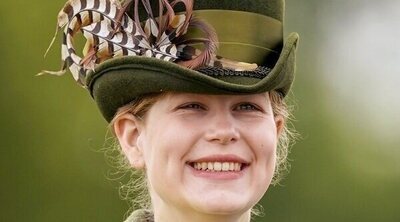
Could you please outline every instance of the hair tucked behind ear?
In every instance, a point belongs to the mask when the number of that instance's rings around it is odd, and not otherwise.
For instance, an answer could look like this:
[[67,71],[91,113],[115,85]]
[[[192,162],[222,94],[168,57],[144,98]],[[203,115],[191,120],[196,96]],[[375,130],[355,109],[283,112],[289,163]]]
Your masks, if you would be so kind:
[[272,182],[273,185],[279,184],[284,175],[289,171],[290,167],[288,160],[288,153],[289,155],[291,145],[297,140],[298,134],[295,130],[290,121],[293,120],[291,110],[280,93],[276,91],[270,91],[269,96],[274,116],[282,116],[284,121],[284,125],[278,139],[277,155],[277,159],[275,171],[274,176]]
[[152,207],[150,197],[147,186],[147,181],[145,171],[133,169],[122,150],[114,132],[114,123],[123,115],[129,113],[137,117],[142,121],[145,121],[145,115],[154,103],[156,103],[160,98],[164,97],[167,93],[159,93],[155,94],[148,94],[142,97],[136,99],[130,103],[118,109],[117,113],[111,122],[110,122],[108,127],[113,136],[109,138],[110,142],[105,149],[105,155],[107,160],[116,170],[110,176],[122,181],[119,190],[120,195],[122,199],[128,201],[131,205],[132,209],[144,209],[151,210]]

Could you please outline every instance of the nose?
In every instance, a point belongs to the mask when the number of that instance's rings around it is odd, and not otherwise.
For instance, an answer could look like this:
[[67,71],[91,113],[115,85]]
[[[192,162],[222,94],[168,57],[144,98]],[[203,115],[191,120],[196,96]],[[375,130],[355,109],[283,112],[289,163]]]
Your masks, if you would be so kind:
[[236,125],[234,119],[230,114],[226,113],[220,113],[215,115],[214,116],[214,117],[210,119],[210,122],[204,124],[208,124],[208,128],[205,134],[205,136],[206,140],[210,142],[222,144],[224,145],[229,144],[235,142],[240,139],[240,133],[237,126]]

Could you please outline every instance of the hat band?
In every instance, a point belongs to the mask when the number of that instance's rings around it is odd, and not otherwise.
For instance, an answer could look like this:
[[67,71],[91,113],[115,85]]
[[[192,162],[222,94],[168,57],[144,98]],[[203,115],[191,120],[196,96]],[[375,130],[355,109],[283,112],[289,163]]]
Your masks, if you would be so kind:
[[[219,44],[218,55],[227,58],[242,62],[255,63],[259,65],[265,64],[269,56],[274,56],[279,55],[283,41],[283,27],[282,22],[271,17],[250,12],[227,10],[197,10],[193,12],[197,17],[203,19],[215,29],[219,40]],[[201,36],[200,31],[191,31],[190,35],[197,36]]]

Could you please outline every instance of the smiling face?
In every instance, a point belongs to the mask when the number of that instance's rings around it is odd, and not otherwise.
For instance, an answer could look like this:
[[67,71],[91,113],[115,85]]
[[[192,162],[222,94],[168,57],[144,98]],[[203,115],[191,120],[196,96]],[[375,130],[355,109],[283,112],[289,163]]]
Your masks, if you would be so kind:
[[126,116],[117,121],[115,127],[116,134],[124,151],[132,165],[137,168],[145,167],[152,201],[155,212],[170,212],[183,218],[184,214],[191,215],[200,215],[237,216],[248,215],[249,211],[260,199],[267,189],[273,176],[276,160],[276,150],[279,130],[283,124],[282,117],[274,117],[269,99],[267,94],[237,95],[219,95],[181,94],[171,93],[159,100],[150,108],[143,121],[133,117]]

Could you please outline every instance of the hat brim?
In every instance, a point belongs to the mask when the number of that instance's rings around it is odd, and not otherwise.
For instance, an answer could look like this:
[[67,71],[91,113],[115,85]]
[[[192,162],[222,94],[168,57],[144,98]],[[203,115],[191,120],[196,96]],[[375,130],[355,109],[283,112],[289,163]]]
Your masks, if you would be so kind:
[[91,94],[105,119],[110,122],[119,108],[130,102],[139,96],[150,93],[154,93],[168,91],[207,94],[252,94],[276,90],[286,95],[290,88],[294,79],[296,51],[297,42],[299,37],[297,33],[291,33],[285,40],[281,53],[275,65],[267,76],[263,79],[259,79],[242,76],[224,76],[212,77],[191,69],[183,67],[171,62],[164,61],[154,58],[135,56],[129,56],[114,58],[106,61],[99,65],[93,72],[89,73],[86,80],[86,84]]

